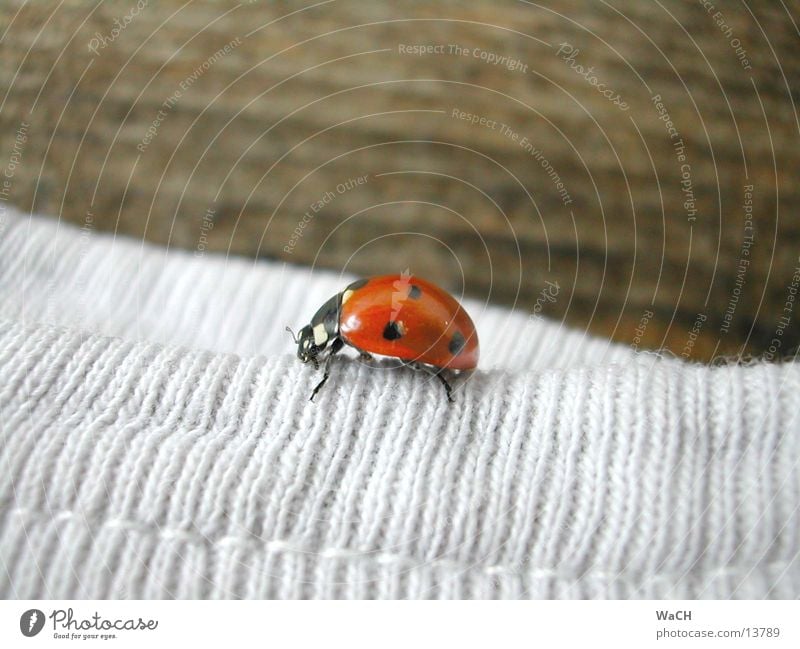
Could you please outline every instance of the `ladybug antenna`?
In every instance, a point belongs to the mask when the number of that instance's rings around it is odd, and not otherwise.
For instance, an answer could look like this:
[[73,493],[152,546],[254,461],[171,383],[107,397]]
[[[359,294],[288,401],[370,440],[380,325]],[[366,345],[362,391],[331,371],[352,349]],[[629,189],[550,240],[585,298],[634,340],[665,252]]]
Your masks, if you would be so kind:
[[295,334],[289,326],[284,327],[288,333],[289,332],[292,337],[295,344],[298,344],[298,340]]

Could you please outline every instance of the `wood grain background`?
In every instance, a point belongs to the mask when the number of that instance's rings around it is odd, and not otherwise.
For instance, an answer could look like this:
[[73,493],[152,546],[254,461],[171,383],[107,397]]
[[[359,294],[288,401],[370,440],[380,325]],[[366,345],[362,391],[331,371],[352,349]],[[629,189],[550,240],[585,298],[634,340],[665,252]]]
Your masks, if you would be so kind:
[[[724,3],[711,11],[701,1],[624,2],[327,2],[127,2],[4,3],[0,9],[1,164],[12,171],[1,202],[56,215],[90,230],[109,230],[203,253],[211,250],[370,274],[411,270],[457,292],[505,304],[644,348],[665,348],[694,359],[744,352],[780,358],[800,344],[799,310],[791,299],[800,280],[798,81],[798,2]],[[433,46],[418,54],[412,46]]]

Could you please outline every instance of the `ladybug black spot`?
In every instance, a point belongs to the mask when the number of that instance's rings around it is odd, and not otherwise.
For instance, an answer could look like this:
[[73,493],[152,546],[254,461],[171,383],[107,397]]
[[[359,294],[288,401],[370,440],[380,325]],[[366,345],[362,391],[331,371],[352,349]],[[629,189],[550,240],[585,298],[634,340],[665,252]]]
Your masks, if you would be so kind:
[[409,298],[414,299],[419,299],[421,296],[422,292],[419,286],[413,285],[412,285],[409,291]]
[[449,343],[448,348],[451,354],[455,356],[459,354],[464,347],[466,342],[464,336],[460,332],[456,331],[453,335]]
[[396,340],[402,337],[403,333],[395,321],[390,321],[385,327],[383,333],[383,337],[388,340]]

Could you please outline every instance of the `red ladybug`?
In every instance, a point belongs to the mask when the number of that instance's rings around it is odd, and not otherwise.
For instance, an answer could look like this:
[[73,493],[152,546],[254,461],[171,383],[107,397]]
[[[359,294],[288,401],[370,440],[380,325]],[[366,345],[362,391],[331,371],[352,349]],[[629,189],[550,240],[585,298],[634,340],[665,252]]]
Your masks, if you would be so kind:
[[345,290],[326,301],[296,337],[287,326],[297,345],[297,356],[304,363],[311,361],[317,369],[321,355],[326,354],[323,380],[312,390],[311,401],[329,378],[331,359],[346,344],[358,350],[363,357],[370,358],[370,353],[394,357],[413,367],[424,370],[437,377],[445,387],[448,399],[452,402],[451,387],[442,374],[442,370],[471,370],[477,366],[479,355],[478,337],[473,322],[461,306],[448,292],[425,280],[404,273],[362,279],[349,284]]

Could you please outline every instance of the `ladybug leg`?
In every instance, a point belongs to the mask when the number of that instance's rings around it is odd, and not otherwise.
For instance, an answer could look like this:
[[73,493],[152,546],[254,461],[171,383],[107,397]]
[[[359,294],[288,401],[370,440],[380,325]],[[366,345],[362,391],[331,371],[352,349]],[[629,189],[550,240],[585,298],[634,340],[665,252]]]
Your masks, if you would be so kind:
[[339,338],[336,338],[332,341],[330,350],[325,361],[323,378],[320,382],[314,389],[309,400],[313,401],[315,396],[324,385],[328,379],[330,374],[330,367],[334,354],[341,350],[344,345],[343,341]]
[[371,363],[374,361],[374,357],[369,353],[364,351],[359,350],[359,359],[364,363]]
[[[426,365],[419,363],[411,363],[410,366],[413,369],[423,371],[432,376],[435,376],[442,384],[446,391],[447,398],[450,403],[454,403],[454,399],[452,396],[452,388],[449,383],[443,375],[444,369],[442,368],[432,368]],[[405,361],[402,362],[406,365]]]
[[446,391],[447,397],[449,402],[452,403],[454,402],[454,398],[452,396],[452,388],[449,383],[442,374],[440,370],[434,374],[440,381],[443,385]]

